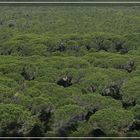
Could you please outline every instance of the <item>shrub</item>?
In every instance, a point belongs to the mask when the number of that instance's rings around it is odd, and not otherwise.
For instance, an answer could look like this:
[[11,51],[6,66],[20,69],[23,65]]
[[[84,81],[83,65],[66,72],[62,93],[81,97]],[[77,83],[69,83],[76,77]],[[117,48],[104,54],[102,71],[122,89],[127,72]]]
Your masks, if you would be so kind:
[[133,106],[139,102],[139,93],[140,89],[139,88],[140,82],[139,77],[133,77],[133,78],[127,81],[122,88],[122,95],[123,93],[122,100],[123,102],[125,107],[132,106]]
[[120,108],[122,107],[121,102],[115,100],[111,98],[107,98],[100,95],[96,93],[95,94],[91,94],[83,95],[80,97],[75,98],[75,101],[76,99],[78,105],[81,106],[86,109],[87,113],[86,116],[87,114],[86,119],[88,120],[91,116],[93,114],[97,111],[102,109],[107,108],[113,107],[116,108]]
[[56,110],[54,116],[54,123],[53,128],[54,126],[54,131],[55,131],[57,135],[61,136],[65,136],[71,132],[69,131],[73,131],[71,130],[76,129],[76,123],[78,123],[80,121],[84,120],[85,114],[85,110],[80,107],[81,106],[73,105],[66,105]]
[[[133,124],[134,118],[133,114],[132,112],[121,109],[111,108],[107,109],[105,109],[98,111],[92,116],[91,117],[89,121],[89,122],[93,127],[93,135],[96,130],[98,130],[98,133],[100,129],[100,132],[99,134],[105,134],[108,136],[115,136],[113,135],[121,136],[125,136],[125,134],[126,134],[128,130],[129,132],[129,127]],[[97,135],[99,136],[101,135]]]
[[23,68],[21,74],[25,79],[26,80],[30,80],[28,81],[33,80],[35,79],[37,74],[36,75],[37,71],[37,68],[35,66],[31,65],[27,65],[23,66]]
[[35,118],[32,117],[29,111],[28,111],[24,108],[22,106],[18,106],[13,104],[1,104],[0,107],[0,125],[1,127],[0,132],[0,136],[28,136],[28,135],[32,129],[36,122]]

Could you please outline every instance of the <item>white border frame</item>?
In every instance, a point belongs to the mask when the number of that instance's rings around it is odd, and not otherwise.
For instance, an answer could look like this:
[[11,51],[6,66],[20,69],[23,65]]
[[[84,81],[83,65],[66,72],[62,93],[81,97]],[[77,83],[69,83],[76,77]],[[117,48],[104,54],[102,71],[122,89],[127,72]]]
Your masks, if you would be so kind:
[[[77,2],[73,2],[75,1],[69,2],[71,1],[67,2],[48,2],[42,1],[38,2],[36,1],[32,2],[26,1],[25,2],[21,1],[19,2],[11,1],[5,2],[7,1],[3,2],[5,1],[1,2],[0,3],[1,4],[132,4],[133,7],[133,4],[140,4],[140,2],[137,1],[133,2],[128,1],[116,2],[106,1],[108,2],[101,1],[103,2],[99,1],[101,2],[94,2],[90,1],[92,2],[87,1],[86,3],[85,1],[79,2],[81,1]],[[129,139],[127,138],[136,139],[140,139],[140,137],[0,137],[0,139],[17,139],[15,138],[20,139],[65,139],[63,138],[70,139],[115,139],[113,138],[118,139]]]
[[16,1],[3,1],[1,2],[0,3],[1,4],[140,4],[140,2],[136,1],[132,2],[128,1],[121,1],[123,2],[119,1],[121,2],[113,1],[115,2],[107,1],[108,2],[102,1],[99,2],[95,1],[97,2],[87,1],[81,1],[83,2],[78,1],[74,2],[74,1],[69,2],[71,1],[65,2],[61,2],[63,1],[59,2],[58,1],[56,2],[52,2],[48,1],[50,2],[40,1],[41,2],[33,1],[34,2],[28,1],[18,1],[20,2]]
[[134,139],[140,139],[140,137],[0,137],[0,139],[54,139],[52,140],[57,139],[66,139],[64,138],[69,139],[87,139],[85,140],[92,139],[129,139],[129,138],[133,140]]

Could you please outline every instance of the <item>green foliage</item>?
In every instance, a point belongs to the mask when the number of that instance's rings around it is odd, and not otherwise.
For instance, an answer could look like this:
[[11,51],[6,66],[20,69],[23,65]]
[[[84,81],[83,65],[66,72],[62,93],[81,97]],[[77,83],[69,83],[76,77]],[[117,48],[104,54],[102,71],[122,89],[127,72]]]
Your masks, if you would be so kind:
[[140,93],[139,95],[140,91],[140,86],[139,88],[140,82],[140,78],[138,77],[133,77],[133,78],[126,82],[122,88],[123,96],[123,101],[126,105],[130,106],[128,105],[132,106],[136,105],[134,104],[140,103],[139,99]]
[[92,116],[91,117],[89,121],[89,122],[93,127],[93,129],[100,129],[104,134],[112,136],[115,135],[124,135],[128,130],[129,132],[129,128],[132,124],[134,120],[134,117],[132,112],[121,109],[111,108],[109,109],[104,109],[97,112]]
[[90,123],[84,122],[80,122],[77,127],[77,130],[72,132],[69,136],[76,137],[81,137],[82,136],[87,137],[91,136],[92,138],[92,133],[91,135],[92,131],[92,125],[88,124]]
[[31,113],[21,106],[16,105],[12,104],[1,104],[0,107],[0,127],[1,125],[0,134],[2,136],[27,136],[29,134],[36,122],[35,118],[31,116]]
[[140,113],[139,109],[140,99],[139,93],[140,77],[140,39],[139,27],[140,19],[139,12],[139,7],[123,7],[119,6],[115,7],[99,7],[79,6],[67,7],[63,6],[33,7],[34,6],[26,7],[10,7],[2,6],[0,9],[0,136],[60,136],[100,136],[140,136]]
[[51,112],[53,108],[53,104],[47,99],[45,99],[42,97],[35,97],[33,100],[32,106],[31,111],[32,109],[33,114],[39,115],[43,112],[46,113],[44,112],[48,113]]
[[111,98],[106,98],[102,96],[97,94],[93,95],[94,94],[90,94],[86,95],[82,95],[79,99],[76,99],[79,101],[77,101],[79,105],[86,109],[87,111],[91,111],[91,112],[95,110],[96,110],[96,111],[101,109],[113,107],[117,108],[121,108],[121,106],[122,106],[120,102],[115,100]]
[[58,135],[62,134],[63,135],[68,135],[66,134],[70,132],[68,131],[73,131],[71,130],[76,129],[76,123],[80,121],[84,120],[85,114],[86,114],[85,110],[80,107],[81,106],[75,105],[63,105],[65,106],[61,107],[55,111],[54,118],[54,123],[53,128],[55,132],[56,130],[56,135],[58,132]]
[[11,88],[4,86],[0,86],[0,103],[10,103],[12,98],[14,95],[14,90]]

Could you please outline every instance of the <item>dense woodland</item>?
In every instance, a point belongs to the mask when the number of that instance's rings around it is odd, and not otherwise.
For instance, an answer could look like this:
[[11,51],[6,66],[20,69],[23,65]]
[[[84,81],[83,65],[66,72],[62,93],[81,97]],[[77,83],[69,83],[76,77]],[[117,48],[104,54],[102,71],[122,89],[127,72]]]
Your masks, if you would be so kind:
[[131,6],[127,7],[120,6],[108,7],[84,6],[80,7],[62,6],[50,6],[34,7],[26,6],[12,7],[1,6],[0,9],[0,136],[18,136],[25,137],[23,136],[38,137],[36,136],[49,137],[54,136],[75,137],[84,136],[82,137],[121,136],[140,136],[140,7]]

